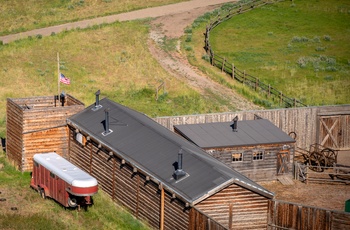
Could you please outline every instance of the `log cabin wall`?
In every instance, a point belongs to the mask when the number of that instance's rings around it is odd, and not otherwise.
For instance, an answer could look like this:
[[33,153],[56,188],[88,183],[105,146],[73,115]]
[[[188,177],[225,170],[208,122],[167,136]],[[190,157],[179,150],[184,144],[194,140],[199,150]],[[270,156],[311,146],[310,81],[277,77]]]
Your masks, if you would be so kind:
[[[70,126],[69,133],[69,158],[71,162],[92,175],[98,180],[99,186],[115,203],[122,205],[128,209],[135,217],[146,222],[154,229],[160,229],[161,224],[166,229],[188,229],[189,223],[189,209],[185,208],[185,203],[173,196],[173,194],[166,190],[158,183],[143,172],[128,163],[123,161],[116,153],[111,154],[110,150],[106,149],[96,141],[88,140],[83,144],[76,141],[75,136],[75,129]],[[162,206],[162,193],[164,202]]]
[[195,208],[206,214],[221,224],[228,229],[267,229],[268,219],[267,220],[268,204],[269,199],[243,188],[233,183],[232,185],[224,189],[196,205]]
[[[220,161],[254,181],[263,181],[276,180],[280,168],[278,164],[278,155],[283,149],[283,145],[279,144],[270,144],[268,145],[262,145],[241,147],[223,148],[216,148],[206,149],[204,150]],[[285,150],[288,152],[288,172],[284,172],[284,173],[292,175],[292,170],[294,149],[289,142],[289,149]],[[262,156],[260,158],[259,155],[261,152]],[[241,156],[241,160],[237,159]],[[234,161],[234,157],[238,161]]]
[[7,131],[6,152],[11,162],[21,171],[32,171],[32,159],[34,154],[38,153],[55,152],[62,156],[68,155],[68,133],[66,119],[70,116],[84,109],[84,104],[75,99],[68,94],[65,99],[64,106],[55,96],[39,97],[16,99],[7,99]]
[[322,125],[319,120],[326,116],[339,116],[342,125],[340,130],[337,135],[339,135],[338,139],[338,148],[341,150],[350,150],[350,125],[350,105],[340,105],[338,106],[327,106],[299,108],[277,109],[266,110],[244,111],[210,114],[190,115],[154,118],[155,121],[171,130],[173,130],[174,125],[219,122],[229,122],[236,116],[238,116],[239,120],[252,120],[256,115],[269,120],[278,127],[282,129],[286,133],[294,132],[297,134],[296,141],[296,146],[301,148],[308,149],[311,144],[323,142],[324,137],[320,132]]
[[23,126],[23,111],[21,107],[12,100],[7,99],[7,105],[6,128],[7,132],[6,139],[6,153],[9,160],[17,169],[20,169],[22,164],[22,154],[23,144],[22,140]]

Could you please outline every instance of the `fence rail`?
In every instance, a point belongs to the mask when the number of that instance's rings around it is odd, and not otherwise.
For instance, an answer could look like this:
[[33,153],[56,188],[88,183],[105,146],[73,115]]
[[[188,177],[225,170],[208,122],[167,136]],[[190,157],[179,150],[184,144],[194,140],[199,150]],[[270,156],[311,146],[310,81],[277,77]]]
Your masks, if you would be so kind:
[[299,179],[307,184],[311,182],[324,183],[343,183],[350,184],[350,166],[344,165],[335,164],[334,166],[330,167],[315,165],[306,165],[295,161],[294,165],[295,179]]
[[286,96],[280,91],[273,87],[269,84],[266,84],[259,80],[259,78],[253,76],[248,74],[244,71],[238,69],[233,63],[229,63],[226,57],[222,57],[215,54],[211,47],[209,40],[211,30],[221,23],[231,18],[236,15],[249,11],[257,7],[263,6],[271,3],[283,1],[284,0],[252,0],[252,1],[242,4],[241,3],[233,5],[234,6],[221,12],[218,17],[211,22],[206,26],[205,39],[205,47],[204,47],[212,65],[220,69],[224,72],[231,76],[231,78],[236,80],[248,86],[256,91],[266,94],[269,99],[279,103],[279,105],[287,108],[292,107],[302,107],[308,106],[295,98],[291,98]]

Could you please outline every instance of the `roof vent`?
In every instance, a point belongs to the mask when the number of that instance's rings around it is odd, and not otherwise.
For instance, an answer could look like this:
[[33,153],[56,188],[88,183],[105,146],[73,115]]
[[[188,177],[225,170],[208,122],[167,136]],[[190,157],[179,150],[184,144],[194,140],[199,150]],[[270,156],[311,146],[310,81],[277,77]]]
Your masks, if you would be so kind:
[[100,90],[98,90],[95,94],[96,97],[95,102],[95,106],[91,109],[94,111],[98,110],[98,109],[102,108],[102,105],[99,104],[99,100]]
[[173,176],[175,180],[178,180],[186,176],[187,175],[185,171],[183,171],[182,167],[183,155],[183,151],[181,148],[178,153],[178,161],[177,168],[174,173]]
[[105,114],[104,129],[105,127],[104,131],[105,130],[102,134],[104,136],[105,136],[113,132],[113,131],[109,129],[109,108],[105,109]]
[[237,127],[238,116],[237,116],[232,120],[233,122],[234,123],[230,125],[233,131],[234,132],[238,132]]

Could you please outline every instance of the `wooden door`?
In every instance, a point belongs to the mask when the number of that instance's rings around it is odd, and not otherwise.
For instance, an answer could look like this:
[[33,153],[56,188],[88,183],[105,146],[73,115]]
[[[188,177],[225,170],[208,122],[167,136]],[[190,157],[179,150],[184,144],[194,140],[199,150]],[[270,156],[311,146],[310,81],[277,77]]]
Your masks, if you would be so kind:
[[320,129],[319,136],[319,144],[320,144],[326,147],[334,149],[339,149],[340,147],[340,142],[342,133],[341,128],[341,116],[320,116],[319,119],[320,124],[319,125]]
[[289,172],[289,154],[290,156],[289,151],[282,151],[277,154],[277,175],[288,174]]

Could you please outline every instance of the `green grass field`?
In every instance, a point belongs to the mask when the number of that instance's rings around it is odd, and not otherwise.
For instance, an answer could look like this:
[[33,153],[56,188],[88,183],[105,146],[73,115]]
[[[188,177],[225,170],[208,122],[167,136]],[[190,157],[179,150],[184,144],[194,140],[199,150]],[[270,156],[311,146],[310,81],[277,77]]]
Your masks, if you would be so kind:
[[[234,63],[237,69],[259,78],[264,82],[271,85],[290,97],[296,98],[309,105],[319,105],[350,104],[350,2],[346,0],[312,0],[308,1],[294,0],[267,5],[236,16],[213,29],[210,35],[210,42],[216,55],[227,58],[230,63]],[[193,63],[200,66],[208,71],[212,71],[208,64],[201,59],[204,54],[203,47],[203,32],[207,23],[206,16],[196,22],[191,34],[192,38],[187,44],[192,46],[194,51],[188,52]]]
[[[0,229],[24,229],[28,230],[49,229],[57,230],[70,229],[96,229],[144,230],[149,229],[146,225],[137,220],[123,208],[114,204],[106,194],[101,189],[97,194],[93,196],[94,204],[86,210],[82,209],[81,211],[70,209],[66,209],[62,206],[51,199],[42,199],[36,191],[30,188],[30,173],[20,173],[7,163],[5,154],[0,150],[0,197],[6,201],[0,201]],[[18,208],[15,210],[11,209]]]
[[114,0],[45,0],[29,0],[25,1],[19,0],[0,0],[0,23],[1,21],[0,35],[6,35],[49,26],[56,25],[78,20],[103,16],[145,8],[169,4],[186,1],[187,0],[147,0],[143,1],[133,0],[124,1]]
[[[0,132],[1,136],[5,135],[6,98],[19,98],[52,95],[58,94],[57,65],[57,52],[59,52],[60,60],[60,71],[71,80],[71,86],[61,84],[60,89],[82,101],[87,105],[94,103],[94,92],[101,89],[101,97],[106,97],[144,113],[151,117],[214,112],[221,111],[222,102],[203,97],[184,83],[177,80],[164,70],[150,54],[147,43],[149,27],[148,20],[119,23],[115,23],[111,25],[97,26],[88,29],[64,32],[56,35],[47,37],[26,39],[0,46],[0,73],[2,77],[0,84]],[[161,91],[157,102],[155,98],[156,89],[162,82],[166,83],[165,92]]]

